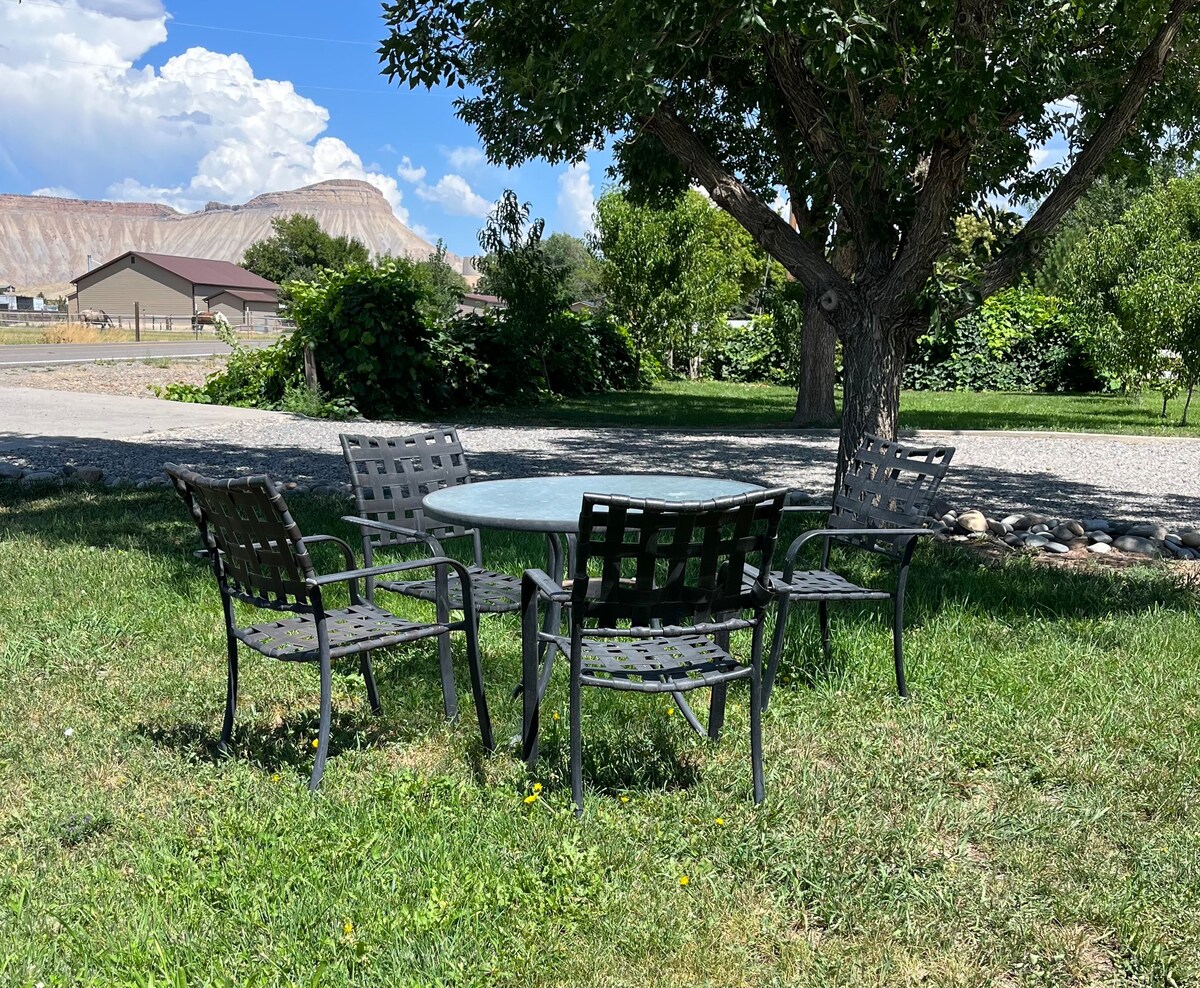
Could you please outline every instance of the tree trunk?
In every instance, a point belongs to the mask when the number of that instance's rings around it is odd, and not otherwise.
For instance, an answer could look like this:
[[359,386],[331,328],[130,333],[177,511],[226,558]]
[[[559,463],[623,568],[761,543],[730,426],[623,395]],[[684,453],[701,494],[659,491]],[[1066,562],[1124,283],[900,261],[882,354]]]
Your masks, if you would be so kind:
[[903,325],[883,321],[877,314],[868,310],[863,312],[843,339],[844,378],[840,442],[836,479],[839,484],[851,457],[868,434],[894,440],[897,433],[899,401],[907,336]]
[[795,425],[833,424],[836,420],[834,394],[836,331],[826,318],[818,298],[812,293],[806,293],[801,333],[800,360],[797,401],[793,421]]
[[1193,396],[1194,387],[1194,383],[1189,383],[1188,389],[1182,416],[1181,426],[1188,426],[1188,416],[1190,404]]

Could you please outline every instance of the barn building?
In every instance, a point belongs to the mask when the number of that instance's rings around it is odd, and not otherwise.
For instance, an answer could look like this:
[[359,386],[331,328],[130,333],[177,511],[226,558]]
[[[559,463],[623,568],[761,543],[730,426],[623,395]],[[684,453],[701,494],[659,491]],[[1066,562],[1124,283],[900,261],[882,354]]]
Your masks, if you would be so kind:
[[190,320],[194,314],[210,310],[221,311],[232,323],[255,322],[277,315],[277,285],[230,262],[135,251],[129,251],[73,279],[76,289],[72,299],[72,307],[76,313],[86,310],[99,310],[115,318],[132,316],[137,302],[142,316],[173,317]]

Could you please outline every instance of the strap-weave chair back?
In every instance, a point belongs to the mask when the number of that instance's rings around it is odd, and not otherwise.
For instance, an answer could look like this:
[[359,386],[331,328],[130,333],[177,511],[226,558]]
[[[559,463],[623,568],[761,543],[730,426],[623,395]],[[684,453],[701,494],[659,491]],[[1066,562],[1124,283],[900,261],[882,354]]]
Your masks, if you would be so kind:
[[[471,482],[467,459],[456,429],[445,428],[428,432],[396,437],[340,435],[343,453],[351,474],[357,512],[362,517],[428,533],[439,539],[470,535],[471,529],[439,523],[427,524],[421,500],[427,493]],[[372,546],[411,544],[416,540],[394,533],[373,529],[369,534]]]
[[[782,488],[705,501],[677,502],[585,493],[581,512],[572,597],[573,619],[591,622],[598,628],[647,628],[660,623],[667,629],[730,623],[731,616],[751,609],[759,617],[771,594],[763,581],[770,568],[786,493]],[[747,565],[755,568],[759,575],[753,582],[744,580]],[[589,565],[600,572],[597,580],[588,581]]]
[[[828,523],[828,528],[903,528],[922,527],[927,523],[937,491],[947,471],[955,450],[947,446],[918,447],[910,446],[868,435],[852,458],[836,490]],[[871,547],[888,554],[899,553],[894,541],[875,542]],[[847,539],[862,544],[864,540]]]
[[267,476],[232,479],[212,479],[170,463],[164,467],[194,517],[206,548],[219,551],[218,577],[223,593],[258,606],[291,611],[311,610],[305,580],[317,576],[299,531],[281,495]]

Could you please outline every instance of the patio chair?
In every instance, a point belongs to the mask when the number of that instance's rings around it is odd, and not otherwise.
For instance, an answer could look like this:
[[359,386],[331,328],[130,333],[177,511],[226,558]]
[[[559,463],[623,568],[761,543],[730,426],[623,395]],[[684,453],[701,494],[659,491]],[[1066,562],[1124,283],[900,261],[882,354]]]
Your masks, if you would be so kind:
[[[473,562],[466,567],[474,594],[475,614],[515,612],[520,608],[520,578],[485,569],[479,530],[427,521],[421,500],[429,492],[471,482],[467,459],[456,429],[448,428],[405,436],[383,437],[341,434],[340,439],[350,475],[358,514],[342,519],[360,527],[365,564],[371,566],[376,551],[422,542],[434,555],[443,556],[442,540],[467,537],[472,539]],[[431,602],[438,592],[432,579],[373,581],[367,587],[368,600],[374,600],[374,587]],[[450,608],[462,610],[463,596],[458,578],[450,578]]]
[[[785,512],[829,512],[825,527],[804,532],[787,549],[782,570],[771,572],[775,588],[782,590],[763,688],[763,708],[768,706],[783,647],[791,602],[816,601],[823,649],[827,658],[832,653],[828,609],[829,602],[891,600],[894,662],[898,695],[908,698],[903,652],[904,597],[911,559],[918,539],[931,534],[927,527],[934,498],[955,451],[949,446],[913,447],[868,435],[852,458],[834,494],[832,508],[814,505],[787,506]],[[859,586],[829,568],[832,544],[868,551],[898,563],[896,587],[892,591]],[[797,557],[810,541],[823,540],[819,568],[810,570],[796,569]]]
[[[352,548],[344,541],[331,535],[302,536],[278,490],[267,476],[223,480],[207,478],[175,464],[165,464],[165,470],[195,520],[220,590],[225,619],[228,659],[227,698],[220,740],[220,750],[227,753],[238,699],[238,642],[265,656],[286,661],[320,664],[320,715],[316,756],[308,788],[315,790],[319,785],[327,756],[331,724],[331,664],[334,659],[357,654],[370,705],[375,714],[382,712],[369,656],[372,650],[432,637],[448,644],[452,631],[464,631],[473,692],[484,747],[490,752],[494,746],[484,691],[470,588],[462,594],[463,620],[449,620],[449,570],[466,580],[466,569],[460,563],[441,556],[357,569]],[[440,590],[436,622],[407,621],[361,598],[357,581],[423,569],[434,569]],[[346,570],[319,576],[314,568],[308,547],[324,543],[334,545],[344,557]],[[234,608],[235,601],[294,616],[239,627]],[[346,583],[349,591],[349,607],[329,608],[324,601],[324,587]],[[453,675],[447,660],[443,662],[442,681],[448,716],[453,716]]]
[[[769,573],[786,491],[779,488],[701,502],[673,502],[584,494],[570,589],[563,587],[542,570],[528,569],[523,576],[522,614],[525,760],[532,767],[537,758],[538,692],[532,686],[538,675],[539,644],[551,643],[568,658],[570,669],[570,765],[572,793],[577,813],[582,812],[582,690],[584,686],[647,693],[670,693],[694,731],[706,733],[682,694],[703,687],[712,688],[706,734],[716,741],[723,724],[728,683],[748,680],[754,800],[764,799],[761,738],[761,664],[765,608],[774,593],[764,577],[745,579],[747,564]],[[538,601],[570,603],[570,636],[541,630]],[[749,662],[737,659],[730,652],[730,632],[744,629],[752,631]],[[600,573],[589,581],[589,566]],[[553,648],[545,661],[553,662]]]

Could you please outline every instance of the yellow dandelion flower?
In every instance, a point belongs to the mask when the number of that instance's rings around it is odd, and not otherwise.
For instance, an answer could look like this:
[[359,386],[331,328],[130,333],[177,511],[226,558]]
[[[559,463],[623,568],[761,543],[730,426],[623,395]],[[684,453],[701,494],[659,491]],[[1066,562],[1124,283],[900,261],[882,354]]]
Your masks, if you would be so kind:
[[317,749],[319,745],[319,739],[315,738],[311,740],[311,746],[313,749]]
[[527,796],[523,799],[525,804],[531,804],[535,802],[540,798],[536,793]]
[[680,887],[689,885],[689,878],[686,874],[679,877],[679,883]]
[[721,826],[725,826],[725,820],[721,817],[717,817],[715,820],[716,825]]
[[623,795],[619,797],[621,803],[627,803],[630,801],[630,797]]
[[675,707],[669,707],[666,712],[667,716],[673,716],[675,713]]
[[281,777],[277,772],[270,777],[272,782],[279,782]]
[[354,927],[352,922],[347,921],[343,927],[343,931],[346,936],[351,936],[354,932]]
[[532,788],[534,794],[540,793],[543,789],[542,783],[535,783]]
[[552,715],[552,720],[556,721],[560,720],[560,716],[559,712],[555,711]]

